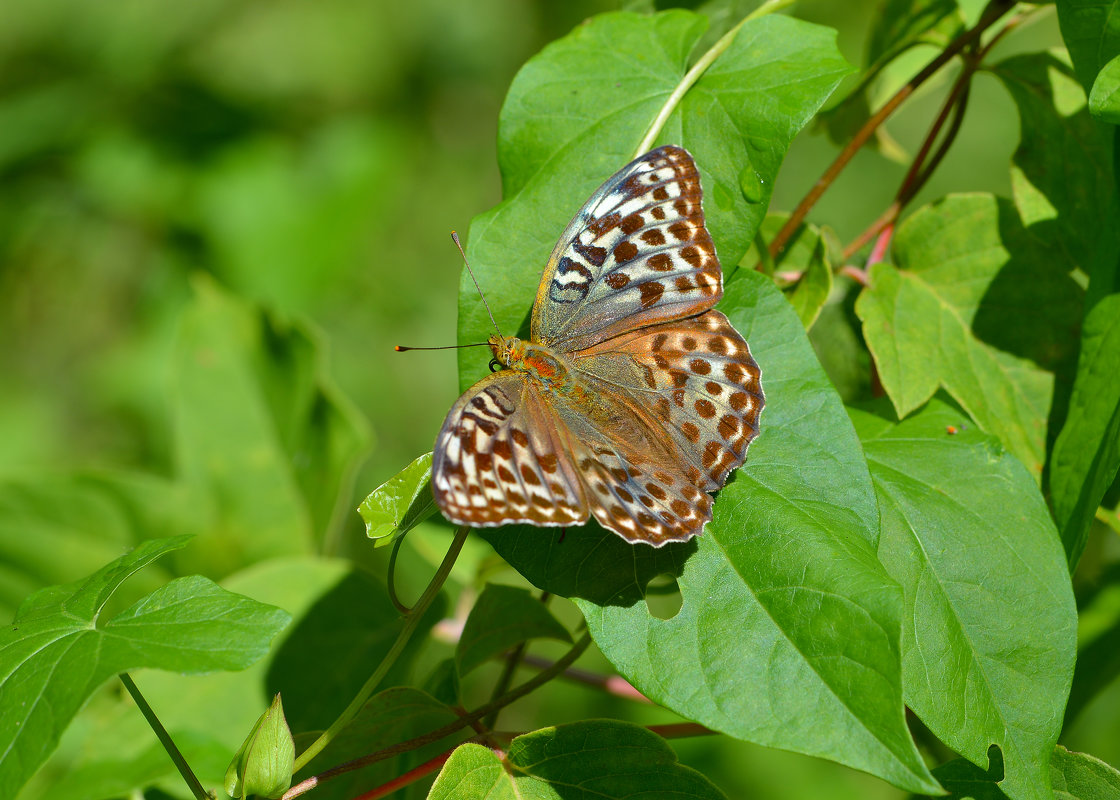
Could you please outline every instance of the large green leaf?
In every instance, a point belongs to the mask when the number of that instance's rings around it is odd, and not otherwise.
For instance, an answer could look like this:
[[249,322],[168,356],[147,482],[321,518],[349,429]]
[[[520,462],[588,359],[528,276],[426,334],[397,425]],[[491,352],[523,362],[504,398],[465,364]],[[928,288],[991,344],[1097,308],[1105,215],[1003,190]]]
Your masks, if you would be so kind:
[[[600,183],[634,157],[636,146],[689,68],[689,55],[706,24],[702,16],[675,9],[649,16],[625,12],[599,15],[547,47],[524,66],[511,86],[500,119],[499,160],[503,176],[503,203],[473,220],[467,249],[502,331],[515,333],[527,317],[543,265],[565,225]],[[781,161],[794,135],[816,111],[848,69],[836,49],[832,31],[788,18],[769,16],[744,24],[731,44],[684,97],[663,128],[656,142],[681,144],[693,153],[702,176],[707,221],[723,263],[733,265],[742,257],[765,211]],[[493,328],[465,271],[460,288],[459,341],[482,341]],[[485,374],[486,362],[475,351],[460,352],[460,380],[464,388]],[[751,167],[760,184],[759,202],[747,202],[740,187],[740,174]]]
[[503,759],[482,745],[466,744],[458,748],[444,766],[427,797],[432,800],[621,800],[638,797],[670,797],[682,800],[719,800],[725,796],[703,775],[678,763],[676,755],[662,738],[644,728],[628,723],[610,720],[589,720],[535,731],[515,738]]
[[1000,745],[1005,761],[1004,791],[1013,798],[1048,798],[1046,759],[1060,732],[1075,659],[1077,615],[1062,548],[1046,505],[1027,471],[992,438],[962,423],[960,411],[936,400],[913,417],[895,426],[863,412],[852,411],[875,482],[882,518],[879,558],[904,590],[903,639],[904,696],[907,704],[937,736],[959,753],[983,767],[991,744]]
[[[1049,762],[1049,768],[1054,800],[1120,800],[1120,773],[1109,765],[1089,755],[1070,751],[1058,745],[1052,752]],[[1007,800],[1008,795],[1001,791],[998,775],[982,770],[967,760],[957,759],[935,769],[934,773],[949,792],[949,796],[942,796],[940,800]]]
[[108,621],[98,618],[113,592],[130,575],[162,555],[185,545],[188,537],[149,541],[80,582],[43,589],[26,599],[12,625],[0,635],[0,687],[6,723],[0,733],[0,795],[10,798],[58,744],[59,736],[94,690],[115,674],[142,666],[185,673],[243,669],[266,654],[270,642],[291,618],[285,611],[224,590],[199,575],[174,580]]
[[175,357],[175,423],[177,460],[180,476],[198,493],[200,511],[208,507],[212,518],[187,564],[216,575],[269,557],[305,553],[338,523],[340,496],[349,502],[349,472],[366,439],[364,424],[324,378],[314,336],[300,326],[279,321],[221,291],[214,283],[201,279],[196,282],[196,300],[182,320]]
[[1098,73],[1111,59],[1120,54],[1120,0],[1055,0],[1062,33],[1079,78],[1086,92],[1091,89]]
[[[625,677],[648,697],[686,717],[742,739],[837,760],[917,791],[934,786],[913,747],[903,719],[900,656],[900,592],[874,556],[879,520],[873,489],[859,443],[839,399],[813,355],[799,318],[770,280],[748,270],[729,286],[721,308],[748,340],[761,369],[767,399],[759,438],[752,444],[746,462],[720,494],[705,534],[687,543],[655,549],[588,527],[559,536],[540,529],[500,528],[485,534],[501,555],[538,586],[577,598],[599,647]],[[661,620],[641,601],[644,585],[661,572],[677,577],[684,605],[673,619]]]
[[899,227],[893,247],[897,267],[882,262],[872,267],[869,287],[862,292],[855,306],[883,385],[900,417],[913,412],[943,386],[983,428],[997,436],[1039,479],[1045,458],[1046,427],[1054,388],[1054,370],[1067,362],[1076,345],[1075,325],[1081,314],[1081,291],[1067,272],[1055,266],[1055,255],[1047,245],[1023,229],[1012,205],[988,195],[954,195],[917,211]]

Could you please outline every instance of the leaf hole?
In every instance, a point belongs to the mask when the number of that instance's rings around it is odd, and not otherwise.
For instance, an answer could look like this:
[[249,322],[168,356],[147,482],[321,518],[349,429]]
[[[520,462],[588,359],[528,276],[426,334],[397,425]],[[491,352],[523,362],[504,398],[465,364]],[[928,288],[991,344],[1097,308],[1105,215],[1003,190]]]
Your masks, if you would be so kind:
[[669,620],[675,617],[679,612],[683,604],[681,593],[675,576],[668,573],[661,573],[650,580],[646,585],[644,598],[650,614],[658,619]]

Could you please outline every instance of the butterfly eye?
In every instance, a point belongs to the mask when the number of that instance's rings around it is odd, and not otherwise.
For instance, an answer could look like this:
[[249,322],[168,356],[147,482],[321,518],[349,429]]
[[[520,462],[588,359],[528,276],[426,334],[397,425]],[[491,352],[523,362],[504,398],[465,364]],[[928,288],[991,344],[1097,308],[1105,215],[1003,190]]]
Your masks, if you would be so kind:
[[489,363],[489,367],[491,372],[497,372],[501,367],[501,365],[497,359],[491,359]]

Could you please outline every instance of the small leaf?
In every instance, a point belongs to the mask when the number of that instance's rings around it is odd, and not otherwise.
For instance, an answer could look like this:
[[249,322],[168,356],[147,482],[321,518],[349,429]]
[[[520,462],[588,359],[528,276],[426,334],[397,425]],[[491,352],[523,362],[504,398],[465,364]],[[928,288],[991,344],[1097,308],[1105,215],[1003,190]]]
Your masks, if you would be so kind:
[[432,452],[417,458],[396,475],[377,488],[364,499],[358,509],[366,525],[367,536],[374,541],[375,546],[389,544],[437,512],[430,486]]
[[1120,800],[1120,772],[1110,765],[1088,754],[1073,752],[1058,745],[1053,752],[1050,762],[1051,780],[1056,800],[1116,800]]
[[53,586],[35,593],[25,601],[12,624],[0,634],[0,689],[9,722],[0,731],[0,796],[15,797],[16,791],[57,745],[60,734],[94,690],[115,674],[143,666],[185,673],[243,669],[266,654],[270,643],[291,617],[284,611],[227,591],[201,576],[180,578],[160,588],[106,623],[98,619],[107,600],[126,578],[155,559],[186,544],[189,536],[146,542],[84,580],[65,586]]
[[1089,95],[1088,102],[1089,110],[1092,115],[1103,122],[1115,125],[1120,125],[1120,56],[1116,56],[1103,67],[1096,77]]
[[1039,479],[1045,457],[1045,433],[1054,387],[1054,372],[1076,351],[1075,325],[1081,314],[1082,291],[1066,271],[1054,269],[1055,258],[1047,246],[1022,228],[1010,203],[987,195],[954,195],[914,212],[898,229],[893,246],[897,267],[881,262],[872,267],[869,286],[860,295],[855,306],[884,387],[900,418],[922,406],[942,385],[984,430],[996,435]]
[[227,771],[225,785],[226,792],[236,798],[244,798],[250,795],[258,795],[268,798],[280,797],[290,786],[295,753],[294,740],[284,717],[281,698],[278,693],[270,706],[257,721],[249,735],[236,753]]
[[456,659],[460,675],[464,676],[491,658],[526,640],[533,638],[549,638],[571,643],[571,637],[568,631],[548,610],[546,606],[526,590],[498,584],[487,584],[471,611],[456,648]]
[[465,744],[456,749],[441,771],[428,796],[429,800],[559,800],[590,795],[605,800],[624,800],[635,797],[670,797],[682,800],[725,800],[725,796],[703,775],[678,763],[675,753],[662,738],[644,728],[628,723],[604,720],[590,720],[537,731],[514,738],[504,759],[482,745]]
[[1077,613],[1063,552],[1046,505],[1029,473],[993,439],[972,427],[962,429],[960,411],[935,399],[919,413],[896,425],[862,412],[851,412],[862,439],[879,500],[882,523],[879,558],[903,588],[903,682],[906,703],[941,740],[974,763],[983,766],[992,743],[1003,751],[1006,776],[1000,786],[1013,798],[1048,798],[1046,762],[1060,731],[1076,653]]
[[[779,285],[793,283],[789,286],[783,286],[783,292],[796,311],[807,331],[812,327],[832,289],[833,279],[826,243],[820,231],[814,225],[802,224],[797,230],[774,264]],[[767,216],[760,228],[763,241],[767,242],[777,233],[788,218],[788,214],[775,213]],[[758,260],[757,240],[742,260],[740,268],[751,268]],[[733,275],[728,282],[735,280]]]

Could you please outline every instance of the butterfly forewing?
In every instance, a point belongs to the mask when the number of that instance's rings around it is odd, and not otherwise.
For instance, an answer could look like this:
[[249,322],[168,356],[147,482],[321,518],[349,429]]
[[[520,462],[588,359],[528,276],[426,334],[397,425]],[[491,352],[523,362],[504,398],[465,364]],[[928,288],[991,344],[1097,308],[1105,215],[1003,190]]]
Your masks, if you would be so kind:
[[556,433],[562,424],[554,410],[540,397],[539,390],[521,372],[503,371],[483,379],[464,394],[450,412],[438,436],[432,461],[432,492],[445,517],[458,524],[489,526],[523,521],[539,525],[577,525],[589,519],[581,481]]
[[615,174],[588,201],[564,231],[544,271],[533,310],[532,339],[568,351],[579,350],[628,330],[699,313],[713,306],[722,294],[721,272],[712,240],[704,225],[700,179],[691,156],[680,147],[664,146],[644,155]]

